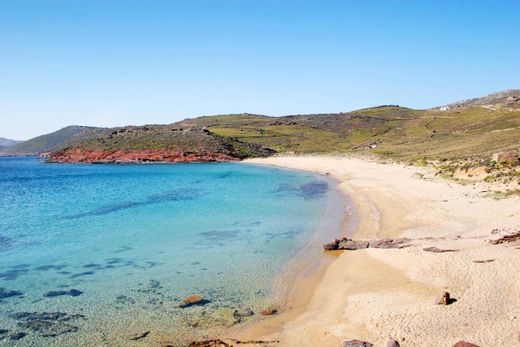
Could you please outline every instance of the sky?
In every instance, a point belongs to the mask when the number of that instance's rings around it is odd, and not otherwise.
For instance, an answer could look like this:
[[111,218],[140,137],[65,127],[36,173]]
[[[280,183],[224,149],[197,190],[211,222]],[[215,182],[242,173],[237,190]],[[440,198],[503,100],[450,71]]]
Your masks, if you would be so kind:
[[384,104],[395,104],[416,108],[427,108],[510,88],[520,88],[520,1],[370,0],[347,1],[235,0],[138,1],[98,0],[0,0],[0,136],[23,140],[71,125],[116,126],[174,122],[182,119],[205,115],[247,112],[277,116],[290,114],[340,112]]

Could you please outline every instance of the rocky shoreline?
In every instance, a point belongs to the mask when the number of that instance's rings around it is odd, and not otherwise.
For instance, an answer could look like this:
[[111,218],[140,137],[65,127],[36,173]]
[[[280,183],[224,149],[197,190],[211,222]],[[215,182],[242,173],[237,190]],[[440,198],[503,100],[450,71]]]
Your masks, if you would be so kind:
[[85,150],[77,148],[73,148],[56,152],[46,153],[40,157],[50,163],[88,163],[92,164],[129,163],[186,163],[209,162],[220,162],[235,161],[240,160],[229,155],[218,153],[193,153],[162,149],[153,150],[149,149],[143,150]]

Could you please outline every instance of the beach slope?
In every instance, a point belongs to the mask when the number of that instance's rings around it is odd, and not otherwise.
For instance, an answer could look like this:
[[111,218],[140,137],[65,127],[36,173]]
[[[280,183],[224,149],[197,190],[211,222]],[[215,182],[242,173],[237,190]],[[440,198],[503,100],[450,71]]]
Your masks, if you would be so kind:
[[[276,157],[248,160],[249,163],[272,165],[327,174],[339,180],[339,188],[352,198],[359,222],[354,234],[354,239],[368,239],[399,236],[411,239],[410,246],[399,249],[368,249],[353,251],[343,251],[327,269],[304,309],[289,320],[269,319],[243,332],[241,338],[261,338],[265,340],[279,340],[282,346],[339,346],[344,340],[361,339],[380,347],[390,338],[399,341],[402,346],[451,346],[461,339],[482,346],[520,346],[520,243],[493,244],[489,242],[520,230],[520,196],[514,195],[500,199],[492,198],[494,187],[486,183],[463,185],[437,177],[427,169],[354,158],[306,156],[302,157]],[[435,305],[435,296],[445,291],[449,292],[454,300],[448,305]],[[440,253],[424,251],[428,246],[453,251]]]

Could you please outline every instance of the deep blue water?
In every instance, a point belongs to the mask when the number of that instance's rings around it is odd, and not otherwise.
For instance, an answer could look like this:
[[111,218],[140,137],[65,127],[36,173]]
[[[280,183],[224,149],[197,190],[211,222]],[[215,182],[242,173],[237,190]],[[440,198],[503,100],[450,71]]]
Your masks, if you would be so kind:
[[[33,158],[0,158],[0,342],[9,345],[68,345],[75,342],[84,345],[121,345],[157,342],[179,342],[197,336],[202,336],[216,327],[224,327],[259,316],[237,318],[234,310],[250,309],[256,313],[273,299],[273,283],[286,267],[290,258],[309,247],[309,240],[326,225],[332,228],[338,222],[329,211],[333,182],[312,174],[237,163],[156,165],[67,165],[45,164]],[[206,300],[203,305],[180,308],[181,299],[192,294],[203,294]],[[131,337],[150,330],[147,337],[134,341]]]

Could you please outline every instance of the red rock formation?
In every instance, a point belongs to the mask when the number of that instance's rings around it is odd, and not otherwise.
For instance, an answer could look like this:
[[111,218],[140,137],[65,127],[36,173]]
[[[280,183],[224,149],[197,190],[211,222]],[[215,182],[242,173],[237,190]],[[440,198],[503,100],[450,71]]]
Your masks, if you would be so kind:
[[210,162],[233,161],[238,159],[225,154],[217,153],[187,153],[165,149],[128,150],[92,150],[75,148],[72,148],[61,151],[48,154],[48,161],[52,163],[140,163],[151,162],[164,163],[187,162]]

